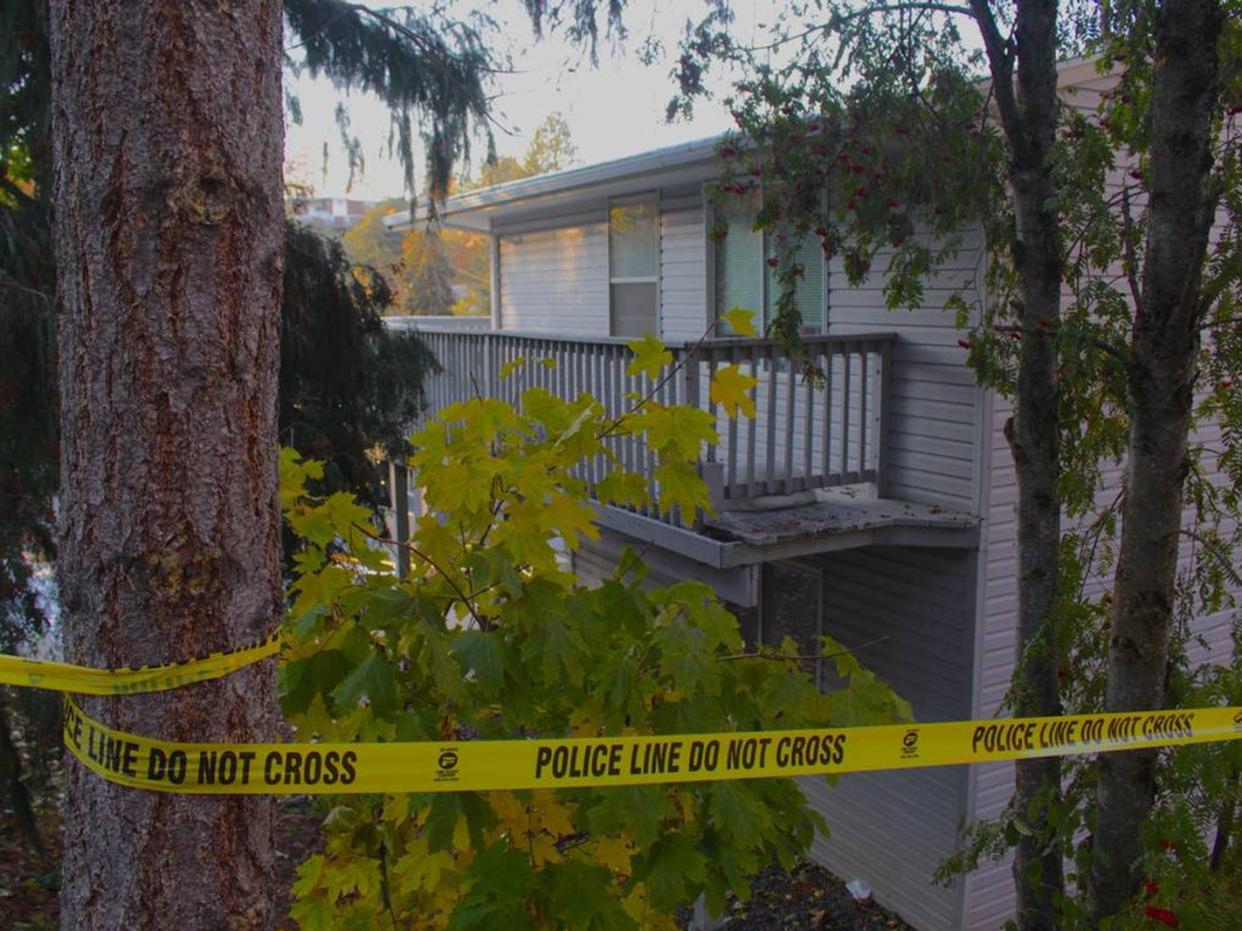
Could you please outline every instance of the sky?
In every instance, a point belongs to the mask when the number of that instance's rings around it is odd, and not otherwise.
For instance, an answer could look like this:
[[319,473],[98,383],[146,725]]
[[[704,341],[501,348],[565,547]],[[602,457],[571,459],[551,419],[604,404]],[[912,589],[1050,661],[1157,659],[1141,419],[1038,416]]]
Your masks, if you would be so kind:
[[[713,135],[732,124],[720,100],[729,87],[725,78],[715,80],[716,97],[697,103],[693,120],[668,124],[663,114],[675,87],[670,71],[687,20],[699,21],[706,8],[705,0],[629,0],[625,20],[630,36],[621,46],[601,39],[598,68],[553,31],[535,43],[528,16],[518,0],[465,4],[488,10],[501,24],[516,73],[496,76],[494,115],[504,129],[495,131],[498,154],[520,156],[528,146],[532,132],[548,113],[560,111],[566,119],[583,165]],[[295,179],[311,184],[319,196],[344,196],[349,182],[348,160],[340,145],[334,112],[338,100],[345,101],[355,134],[362,140],[366,162],[364,175],[355,178],[350,196],[371,200],[402,196],[402,174],[397,160],[387,156],[388,114],[380,101],[357,93],[343,99],[327,81],[290,79],[290,90],[298,96],[303,114],[302,126],[287,126],[286,169]],[[746,35],[780,0],[759,0],[753,3],[734,3],[739,12],[736,34]],[[662,61],[647,67],[638,60],[639,45],[651,33],[664,44]],[[371,6],[393,6],[395,0]],[[324,143],[328,145],[325,175]]]

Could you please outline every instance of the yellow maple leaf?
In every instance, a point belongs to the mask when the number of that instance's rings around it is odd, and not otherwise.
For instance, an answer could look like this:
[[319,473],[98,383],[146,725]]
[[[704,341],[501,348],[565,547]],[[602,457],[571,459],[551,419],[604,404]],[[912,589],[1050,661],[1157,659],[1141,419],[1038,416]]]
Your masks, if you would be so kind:
[[557,800],[552,790],[535,790],[532,801],[539,827],[555,840],[577,833],[577,829],[573,821],[572,816],[576,810],[576,806],[565,805]]
[[740,337],[753,337],[757,335],[755,323],[756,313],[738,306],[736,306],[721,315],[720,319],[728,325],[734,335]]
[[499,373],[500,380],[506,380],[518,369],[524,366],[528,360],[523,356],[518,356],[502,364]]
[[631,862],[634,852],[634,847],[628,836],[624,834],[620,834],[613,836],[606,836],[592,842],[586,851],[593,862],[606,866],[615,873],[629,875],[631,871]]
[[755,403],[749,392],[758,384],[757,379],[743,373],[737,365],[733,364],[718,369],[711,381],[709,396],[712,402],[721,405],[731,419],[735,419],[739,410],[747,418],[755,418]]
[[627,368],[627,374],[632,376],[643,372],[653,378],[657,377],[666,365],[670,364],[673,359],[672,354],[667,350],[662,342],[652,334],[646,333],[642,339],[629,341],[627,345],[634,356]]
[[650,903],[646,886],[642,883],[635,883],[629,895],[622,902],[622,906],[625,911],[643,931],[677,931],[678,926],[672,917],[652,907]]
[[530,820],[526,805],[522,802],[510,791],[494,791],[487,793],[488,803],[500,821],[503,828],[514,836],[523,835],[528,829]]
[[558,862],[562,859],[562,855],[555,845],[555,840],[545,832],[532,832],[526,840],[525,846],[532,860],[533,865],[538,868],[550,863]]

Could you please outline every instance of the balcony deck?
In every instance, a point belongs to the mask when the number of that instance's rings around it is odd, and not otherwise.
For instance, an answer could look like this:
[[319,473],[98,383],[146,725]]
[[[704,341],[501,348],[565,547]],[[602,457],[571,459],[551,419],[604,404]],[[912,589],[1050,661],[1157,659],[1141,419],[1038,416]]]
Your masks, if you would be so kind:
[[[694,343],[668,343],[676,373],[663,384],[625,372],[631,356],[624,339],[485,329],[474,321],[454,328],[451,321],[403,318],[392,327],[417,331],[443,368],[425,384],[429,415],[477,393],[516,402],[524,390],[536,385],[567,399],[589,392],[615,418],[647,392],[662,404],[686,404],[707,411],[717,423],[718,443],[704,445],[699,469],[712,491],[715,514],[681,515],[656,503],[633,511],[601,506],[599,523],[627,536],[673,547],[698,561],[722,568],[791,555],[871,544],[924,542],[932,545],[975,546],[978,519],[932,506],[884,498],[894,334],[806,337],[798,360],[773,340],[715,339]],[[709,397],[708,386],[715,371],[732,364],[759,381],[751,393],[757,416],[730,420]],[[624,469],[653,472],[656,458],[640,436],[611,440],[610,451]],[[601,458],[582,468],[589,489],[615,466]],[[507,379],[500,378],[501,368],[522,357],[528,363]],[[802,373],[809,366],[823,375],[809,380]]]

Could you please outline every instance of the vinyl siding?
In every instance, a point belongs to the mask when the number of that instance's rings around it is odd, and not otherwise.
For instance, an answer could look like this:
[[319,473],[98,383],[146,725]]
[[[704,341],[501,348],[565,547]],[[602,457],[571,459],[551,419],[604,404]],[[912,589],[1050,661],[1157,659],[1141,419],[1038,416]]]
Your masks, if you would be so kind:
[[[824,632],[851,647],[887,634],[888,640],[867,647],[859,658],[913,705],[916,721],[960,720],[969,705],[974,564],[973,554],[950,550],[880,547],[838,553],[813,561],[824,570]],[[964,811],[967,772],[965,766],[930,769],[845,775],[832,787],[822,780],[802,779],[803,791],[829,824],[830,834],[816,839],[811,855],[843,879],[862,878],[872,887],[876,900],[924,931],[948,931],[959,927],[960,885],[945,888],[932,883],[932,872],[943,858],[954,852]]]
[[609,325],[608,236],[606,214],[601,210],[579,217],[566,217],[560,227],[500,232],[500,328],[562,333],[569,335],[608,335]]
[[662,199],[660,223],[660,267],[661,337],[669,341],[692,341],[701,337],[707,322],[706,263],[707,242],[701,196],[695,196]]
[[892,331],[898,333],[890,395],[891,417],[888,496],[974,513],[978,505],[978,438],[981,424],[981,395],[965,362],[966,350],[957,344],[962,337],[952,312],[941,309],[956,292],[976,301],[982,292],[982,231],[970,230],[963,237],[958,252],[927,281],[922,307],[914,310],[886,310],[883,297],[884,275],[891,253],[883,252],[876,257],[870,278],[857,288],[850,287],[839,259],[831,262],[829,282],[829,334]]

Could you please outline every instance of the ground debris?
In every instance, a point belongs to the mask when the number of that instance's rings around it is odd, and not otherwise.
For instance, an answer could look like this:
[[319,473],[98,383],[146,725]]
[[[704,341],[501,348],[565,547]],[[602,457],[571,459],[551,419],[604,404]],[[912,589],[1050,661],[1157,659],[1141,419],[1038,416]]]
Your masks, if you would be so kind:
[[765,870],[752,880],[750,901],[730,900],[726,928],[731,931],[817,931],[822,928],[837,931],[913,931],[902,919],[870,902],[858,903],[846,889],[844,882],[817,864],[804,862],[788,872],[775,866]]

